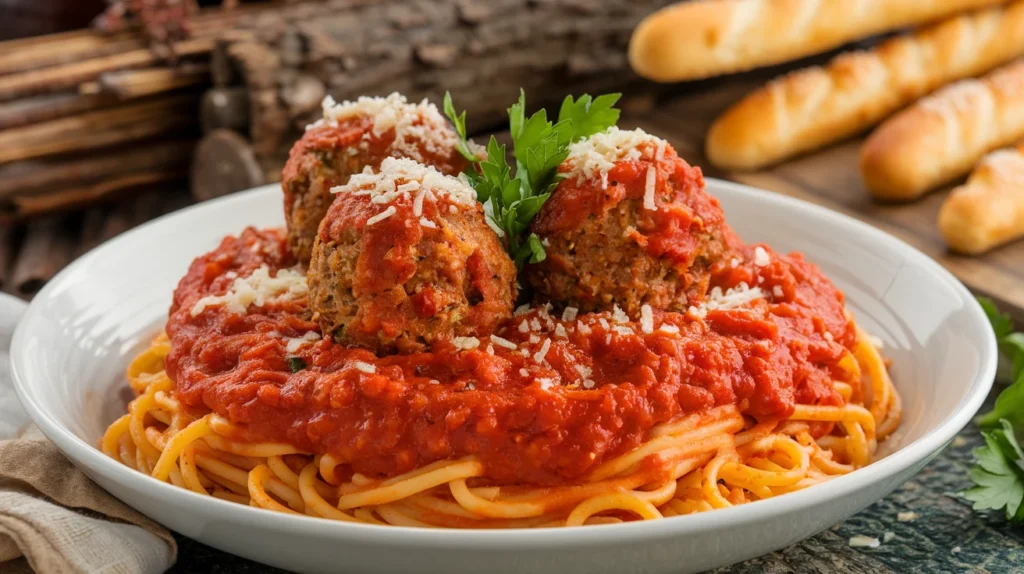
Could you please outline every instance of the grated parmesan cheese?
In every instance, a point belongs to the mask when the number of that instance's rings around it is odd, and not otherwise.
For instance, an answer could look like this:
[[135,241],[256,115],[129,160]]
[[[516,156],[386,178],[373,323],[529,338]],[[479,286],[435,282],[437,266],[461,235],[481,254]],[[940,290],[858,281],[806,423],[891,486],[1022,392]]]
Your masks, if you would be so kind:
[[562,315],[562,321],[575,321],[578,314],[578,309],[570,306],[565,308]]
[[549,390],[553,384],[552,378],[537,378],[536,380],[539,384],[543,390]]
[[698,307],[691,306],[687,311],[701,318],[705,317],[708,311],[715,310],[727,310],[742,307],[765,296],[759,287],[749,287],[744,281],[735,286],[723,292],[721,287],[714,287],[709,293],[708,299]]
[[346,184],[330,188],[330,192],[335,194],[346,193],[358,196],[369,196],[372,202],[378,204],[388,204],[399,198],[412,199],[411,192],[422,189],[420,193],[425,199],[437,200],[436,194],[440,194],[459,204],[472,205],[476,202],[476,194],[470,186],[462,180],[442,173],[432,166],[423,165],[411,159],[388,157],[382,161],[379,172],[375,172],[370,166],[365,167],[362,172],[351,176]]
[[583,381],[583,387],[587,389],[591,389],[595,387],[596,383],[593,380],[587,379]]
[[759,246],[754,249],[754,261],[755,265],[759,267],[763,267],[769,265],[771,261],[769,256],[766,250],[763,247]]
[[196,302],[191,310],[191,316],[195,317],[202,313],[206,308],[223,305],[228,312],[240,315],[246,314],[250,305],[261,307],[270,299],[288,300],[299,300],[307,297],[308,287],[305,275],[291,269],[278,270],[276,276],[271,277],[269,269],[266,265],[262,265],[246,278],[235,278],[230,289],[223,295],[203,297]]
[[580,322],[577,326],[580,333],[584,335],[588,335],[592,333],[592,329],[585,323]]
[[365,373],[372,374],[376,373],[376,369],[375,365],[368,363],[360,361],[354,361],[352,364],[353,367],[358,370]]
[[514,316],[519,316],[529,312],[530,310],[530,304],[523,304],[516,308],[514,312]]
[[307,344],[320,340],[321,338],[320,334],[314,331],[306,332],[302,337],[296,338],[285,338],[286,346],[286,351],[289,353],[295,353],[298,349]]
[[457,136],[436,107],[425,99],[418,104],[409,104],[405,96],[395,92],[386,97],[361,97],[354,101],[337,102],[328,95],[321,103],[323,117],[306,129],[324,126],[336,127],[341,121],[361,117],[372,118],[372,134],[377,138],[392,129],[396,135],[388,150],[422,162],[424,158],[421,149],[439,155],[446,155],[458,146]]
[[680,332],[679,327],[673,324],[664,324],[659,327],[659,331],[666,333],[673,334],[677,334]]
[[782,288],[777,285],[772,287],[772,293],[775,298],[780,298],[784,297],[784,292]]
[[513,342],[496,335],[491,335],[490,340],[495,344],[501,347],[508,349],[513,350],[517,349],[517,345]]
[[369,225],[373,225],[390,217],[397,212],[397,208],[393,205],[391,205],[382,212],[378,214],[367,219],[366,223],[369,227]]
[[915,521],[919,517],[918,513],[911,511],[904,512],[899,512],[897,515],[897,520],[900,522],[910,522]]
[[453,345],[459,350],[472,350],[478,348],[480,343],[479,339],[475,337],[456,337],[452,339]]
[[567,161],[570,168],[566,174],[569,179],[583,180],[600,179],[603,189],[608,187],[608,173],[614,166],[616,162],[638,160],[645,156],[652,159],[657,159],[659,147],[665,145],[664,141],[639,129],[631,130],[623,130],[613,126],[607,130],[570,145]]
[[629,316],[620,308],[614,304],[612,317],[615,322],[621,324],[625,324],[629,322]]
[[437,225],[433,222],[422,216],[419,220],[420,225],[426,228],[437,229]]
[[549,350],[551,345],[551,339],[545,339],[542,345],[540,350],[532,356],[537,363],[543,363],[545,358]]
[[527,369],[523,368],[522,367],[519,371],[519,374],[524,377],[529,376],[529,372]]
[[885,531],[883,537],[883,543],[887,543],[892,541],[892,540],[896,538],[896,536],[894,532],[890,531]]
[[518,328],[519,332],[524,334],[529,332],[530,330],[529,324],[527,320],[524,319],[520,324]]
[[654,165],[649,165],[646,171],[645,191],[643,203],[645,209],[654,211],[657,210],[656,199],[655,195],[656,189],[656,179],[657,173]]
[[876,538],[861,535],[857,535],[849,538],[849,547],[856,547],[877,548],[881,545],[880,541]]
[[567,338],[567,332],[562,324],[557,324],[555,328],[555,337]]
[[654,321],[652,308],[646,304],[641,307],[641,331],[648,334],[653,333],[654,327]]
[[582,378],[589,379],[592,375],[592,369],[584,365],[575,365],[575,368]]

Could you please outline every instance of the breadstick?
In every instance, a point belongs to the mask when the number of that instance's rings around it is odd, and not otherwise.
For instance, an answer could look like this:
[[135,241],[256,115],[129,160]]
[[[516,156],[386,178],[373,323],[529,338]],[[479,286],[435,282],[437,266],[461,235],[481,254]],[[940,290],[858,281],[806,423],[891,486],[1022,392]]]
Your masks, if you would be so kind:
[[999,150],[988,155],[980,162],[964,185],[953,190],[942,206],[938,218],[939,228],[951,249],[968,254],[979,254],[1014,239],[1024,236],[1024,142],[1014,148]]
[[638,25],[630,41],[629,56],[632,67],[640,75],[655,81],[668,82],[709,77],[788,61],[826,51],[848,42],[890,30],[935,21],[964,11],[1003,4],[1007,0],[697,0],[673,5],[652,13]]
[[864,181],[870,192],[880,199],[902,201],[915,199],[927,191],[966,174],[986,152],[1008,145],[1024,137],[1024,61],[1018,61],[993,72],[979,80],[965,80],[942,89],[886,121],[866,141],[861,149],[860,170]]
[[925,28],[913,34],[896,37],[870,50],[841,54],[825,67],[813,67],[797,71],[777,79],[738,102],[713,123],[707,138],[707,157],[717,167],[729,169],[756,169],[854,135],[870,127],[920,97],[950,82],[983,73],[1024,54],[1024,0],[1002,7],[992,8],[954,18]]

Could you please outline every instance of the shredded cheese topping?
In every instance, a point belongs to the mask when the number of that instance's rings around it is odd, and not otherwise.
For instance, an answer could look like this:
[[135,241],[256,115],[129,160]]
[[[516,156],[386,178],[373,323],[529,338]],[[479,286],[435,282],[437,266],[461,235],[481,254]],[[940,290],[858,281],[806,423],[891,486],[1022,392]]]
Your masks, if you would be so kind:
[[771,261],[770,257],[766,250],[763,247],[759,246],[754,249],[754,264],[759,267],[763,267],[769,265]]
[[451,341],[457,350],[472,350],[478,348],[480,343],[479,339],[475,337],[456,337]]
[[207,296],[198,300],[191,309],[191,316],[196,317],[209,307],[222,306],[229,312],[240,315],[246,314],[250,305],[261,307],[268,301],[274,299],[300,300],[308,295],[308,287],[305,275],[292,269],[281,269],[272,277],[267,265],[262,265],[247,277],[235,279],[230,289],[223,295]]
[[458,144],[457,136],[436,107],[425,99],[417,104],[409,104],[405,96],[395,92],[386,97],[361,97],[354,101],[337,102],[328,95],[322,102],[323,118],[306,127],[310,129],[327,125],[335,127],[342,121],[359,117],[367,117],[373,120],[372,135],[378,137],[391,130],[396,134],[391,147],[392,152],[421,161],[425,158],[420,150],[442,155],[450,153]]
[[654,326],[653,312],[651,306],[646,304],[641,307],[641,330],[647,334],[653,333]]
[[355,369],[368,374],[372,374],[376,373],[376,366],[372,364],[360,361],[355,361],[351,364]]
[[[665,141],[639,129],[631,130],[623,130],[616,127],[612,127],[607,130],[570,145],[567,159],[570,169],[566,175],[570,179],[583,180],[600,179],[603,189],[608,186],[608,173],[617,162],[644,158],[655,159],[664,154]],[[650,171],[647,176],[649,182],[652,175]]]
[[656,177],[657,175],[655,166],[651,165],[647,169],[646,174],[645,193],[643,202],[645,209],[653,211],[657,210],[656,199],[655,195],[656,189]]
[[294,353],[304,345],[318,341],[321,339],[320,334],[314,331],[310,331],[298,338],[285,338],[286,346],[286,351],[289,353]]
[[373,225],[397,213],[396,202],[411,202],[413,213],[423,227],[436,229],[438,224],[423,215],[424,202],[429,201],[436,204],[439,197],[446,198],[454,204],[470,206],[476,204],[476,193],[463,180],[443,174],[431,166],[427,166],[410,159],[389,157],[383,160],[378,174],[368,165],[361,173],[351,176],[347,184],[331,188],[330,192],[336,194],[346,193],[358,197],[368,197],[372,204],[386,206],[383,211],[367,219],[367,225]]
[[688,311],[697,316],[703,318],[710,310],[727,310],[741,307],[765,296],[760,287],[749,287],[744,281],[736,286],[725,291],[716,286],[709,293],[707,300],[698,307],[691,306]]

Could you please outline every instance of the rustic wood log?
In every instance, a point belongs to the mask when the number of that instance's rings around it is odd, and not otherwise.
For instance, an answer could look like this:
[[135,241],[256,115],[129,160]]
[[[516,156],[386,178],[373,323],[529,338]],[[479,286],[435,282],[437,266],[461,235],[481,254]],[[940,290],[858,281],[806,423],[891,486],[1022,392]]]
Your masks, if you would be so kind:
[[70,232],[71,222],[66,215],[53,215],[30,223],[27,227],[24,239],[11,277],[15,293],[26,298],[34,294],[54,275],[70,261],[74,254],[74,238]]
[[4,103],[0,103],[0,131],[68,116],[87,111],[96,109],[116,103],[116,98],[106,94],[90,94],[67,93],[63,94],[48,94]]
[[[111,94],[122,100],[134,99],[194,86],[208,84],[210,80],[210,69],[208,63],[201,62],[197,63],[187,63],[174,68],[155,68],[105,73],[95,82],[95,87],[99,92]],[[88,84],[83,84],[79,91],[89,91]]]
[[15,162],[0,166],[0,202],[15,196],[37,195],[58,192],[64,188],[77,186],[97,180],[112,178],[130,173],[158,169],[166,170],[179,169],[184,174],[189,164],[196,141],[192,139],[174,139],[165,141],[149,142],[143,146],[131,145],[115,148],[107,148],[76,157],[59,156]]
[[317,107],[308,105],[317,83],[338,100],[400,91],[413,100],[428,97],[438,103],[445,90],[452,91],[457,106],[468,111],[472,129],[481,130],[500,122],[522,86],[527,92],[532,106],[555,103],[569,93],[617,91],[636,80],[626,62],[626,48],[632,28],[644,16],[672,0],[491,0],[388,1],[338,0],[326,3],[312,2],[270,7],[255,17],[239,20],[237,28],[253,31],[253,40],[229,44],[226,52],[240,70],[250,94],[251,136],[256,157],[267,172],[273,173],[280,169],[292,144],[319,113]]
[[149,189],[158,184],[184,180],[184,175],[181,169],[160,170],[155,170],[123,175],[86,185],[58,190],[52,193],[37,195],[14,196],[0,200],[0,224],[8,225],[16,221],[34,218],[43,214],[89,205],[134,190]]
[[194,198],[201,201],[254,187],[266,183],[264,173],[255,157],[253,149],[246,140],[231,130],[218,129],[205,136],[196,149],[190,177],[190,188]]
[[195,133],[194,116],[198,103],[194,94],[181,94],[156,98],[98,111],[91,112],[0,132],[0,163],[61,153],[91,149],[138,140],[158,135]]
[[114,34],[104,34],[87,29],[70,32],[6,41],[0,44],[0,74],[8,74],[90,59],[145,48],[147,43],[145,39],[133,29]]
[[244,133],[248,131],[249,123],[249,95],[246,89],[242,87],[235,87],[231,88],[214,88],[207,91],[202,98],[200,110],[200,123],[203,133],[209,133],[217,129],[229,129]]
[[[160,58],[149,49],[137,49],[130,51],[67,64],[38,69],[0,77],[0,101],[7,101],[23,96],[60,91],[74,87],[83,82],[94,80],[104,73],[120,70],[146,67],[161,63]],[[181,42],[175,45],[176,54],[183,57],[209,53],[213,46],[213,40],[209,38],[198,38]]]

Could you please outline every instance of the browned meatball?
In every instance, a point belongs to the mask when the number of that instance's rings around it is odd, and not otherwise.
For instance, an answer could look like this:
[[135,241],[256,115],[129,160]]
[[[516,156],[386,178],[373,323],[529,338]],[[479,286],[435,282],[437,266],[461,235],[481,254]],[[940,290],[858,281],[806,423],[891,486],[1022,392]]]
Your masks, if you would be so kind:
[[356,101],[336,104],[329,97],[324,100],[324,119],[308,127],[303,137],[293,146],[282,175],[288,246],[301,263],[308,263],[319,224],[327,212],[333,198],[329,192],[331,187],[345,184],[352,174],[361,173],[366,166],[376,170],[385,157],[406,157],[434,167],[446,174],[457,176],[468,164],[457,150],[457,135],[433,104],[424,101],[415,105],[407,103],[404,96],[394,93],[386,98],[360,98]]
[[[436,341],[458,337],[487,337],[511,314],[516,295],[516,269],[495,234],[485,222],[482,206],[475,200],[475,192],[462,181],[406,159],[385,158],[377,175],[369,171],[352,177],[339,193],[320,227],[308,273],[311,308],[325,335],[330,334],[340,343],[368,348],[380,354],[393,352],[408,353],[426,350]],[[474,341],[469,339],[456,342],[471,346]]]
[[728,247],[730,234],[718,201],[705,192],[701,171],[683,161],[667,143],[640,130],[628,131],[613,128],[571,146],[569,156],[559,169],[565,176],[532,223],[532,229],[546,245],[547,260],[526,268],[526,280],[542,300],[571,305],[587,311],[610,310],[615,304],[634,317],[645,304],[657,309],[680,311],[703,299],[708,287],[710,264],[722,258]]

